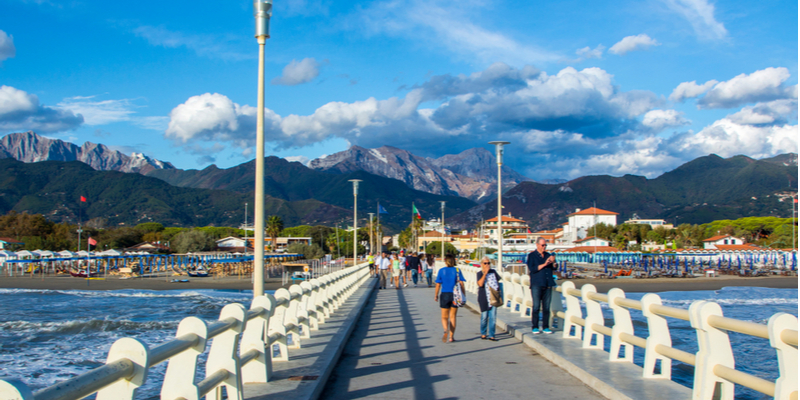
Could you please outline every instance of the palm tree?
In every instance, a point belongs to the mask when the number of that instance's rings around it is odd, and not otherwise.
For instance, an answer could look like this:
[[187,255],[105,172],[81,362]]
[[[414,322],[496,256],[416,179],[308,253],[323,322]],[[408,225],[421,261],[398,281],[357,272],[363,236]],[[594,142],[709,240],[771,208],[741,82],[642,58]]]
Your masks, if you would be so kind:
[[274,251],[277,249],[277,238],[280,234],[283,229],[283,223],[281,218],[277,215],[273,215],[268,218],[266,225],[266,234],[270,236],[271,240],[271,250]]

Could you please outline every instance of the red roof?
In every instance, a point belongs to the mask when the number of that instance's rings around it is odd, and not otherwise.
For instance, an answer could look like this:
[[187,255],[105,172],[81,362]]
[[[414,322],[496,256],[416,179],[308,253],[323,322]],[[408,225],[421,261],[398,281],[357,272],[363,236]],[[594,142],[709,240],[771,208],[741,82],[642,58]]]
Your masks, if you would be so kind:
[[716,250],[735,251],[743,251],[764,250],[768,250],[751,244],[745,244],[743,245],[716,245]]
[[734,237],[731,235],[718,235],[707,239],[703,240],[703,242],[712,242],[730,237]]
[[[524,222],[526,221],[515,218],[509,216],[503,215],[502,217],[502,221],[505,222],[521,222],[526,223]],[[497,221],[497,217],[494,218],[486,220],[486,222],[495,222]]]
[[25,244],[22,242],[11,238],[1,237],[0,236],[0,241],[5,242],[11,244]]
[[425,237],[442,237],[442,233],[434,230],[432,231],[427,232],[422,236]]
[[600,252],[620,252],[620,250],[614,247],[608,246],[580,246],[574,247],[564,251],[571,252],[585,252],[589,253]]
[[578,215],[620,215],[617,213],[613,212],[600,209],[599,209],[595,207],[590,207],[590,208],[583,210],[570,214],[566,215],[569,217],[569,216]]

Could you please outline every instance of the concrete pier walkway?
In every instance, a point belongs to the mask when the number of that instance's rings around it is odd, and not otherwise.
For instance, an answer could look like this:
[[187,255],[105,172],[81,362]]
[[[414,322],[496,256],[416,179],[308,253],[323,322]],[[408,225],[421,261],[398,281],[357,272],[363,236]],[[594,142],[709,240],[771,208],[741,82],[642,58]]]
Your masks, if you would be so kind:
[[[574,377],[540,356],[533,350],[500,329],[497,333],[498,342],[480,340],[480,315],[467,308],[459,309],[454,343],[442,343],[441,313],[432,288],[411,286],[398,290],[392,288],[374,291],[368,301],[321,396],[324,399],[354,399],[369,398],[392,399],[515,399],[599,399],[604,398]],[[468,298],[474,300],[474,295],[469,293]]]

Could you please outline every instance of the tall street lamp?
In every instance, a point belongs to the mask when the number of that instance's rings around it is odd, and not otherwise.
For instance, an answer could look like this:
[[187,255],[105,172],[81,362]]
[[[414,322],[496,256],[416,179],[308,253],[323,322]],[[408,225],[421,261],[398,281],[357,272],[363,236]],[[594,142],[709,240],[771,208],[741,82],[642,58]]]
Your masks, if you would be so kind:
[[264,119],[265,47],[266,39],[270,37],[269,32],[269,23],[272,12],[272,0],[254,0],[253,4],[255,20],[255,34],[259,48],[258,83],[257,118],[257,129],[255,195],[255,239],[254,270],[253,274],[254,284],[253,291],[254,297],[264,296],[264,243],[265,239],[264,180],[265,137],[264,126]]
[[348,180],[353,183],[354,205],[354,242],[353,247],[354,245],[353,252],[354,250],[353,264],[355,267],[357,260],[357,241],[358,243],[357,236],[357,198],[359,182],[362,180],[356,179]]
[[497,219],[497,228],[498,251],[497,250],[498,258],[498,266],[502,269],[503,265],[502,260],[503,253],[502,248],[503,231],[502,226],[502,190],[501,175],[502,159],[504,151],[503,146],[510,143],[506,141],[493,141],[488,144],[494,144],[496,148],[496,155],[498,170],[498,187],[497,191],[498,196],[497,211],[498,215]]
[[373,241],[373,215],[376,213],[368,213],[369,217],[369,253],[370,253],[374,254]]
[[441,205],[442,216],[441,220],[442,232],[441,253],[442,260],[444,263],[445,251],[445,243],[444,239],[445,235],[445,225],[444,220],[445,210],[445,206],[446,202],[444,201],[440,201]]

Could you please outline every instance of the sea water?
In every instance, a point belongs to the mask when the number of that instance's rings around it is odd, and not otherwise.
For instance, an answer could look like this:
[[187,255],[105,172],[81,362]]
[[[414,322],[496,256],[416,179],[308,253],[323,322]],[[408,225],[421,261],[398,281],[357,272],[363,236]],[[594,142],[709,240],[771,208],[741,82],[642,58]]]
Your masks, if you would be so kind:
[[[103,365],[112,342],[123,337],[136,337],[152,347],[172,339],[182,318],[195,316],[209,322],[216,320],[223,306],[235,302],[249,306],[253,293],[249,291],[196,290],[155,291],[137,290],[100,291],[0,289],[0,376],[20,378],[35,391]],[[730,287],[715,291],[660,292],[664,305],[686,309],[695,300],[709,300],[719,303],[727,317],[764,324],[776,312],[785,312],[797,316],[798,302],[798,289],[774,289],[743,287]],[[731,337],[737,369],[774,381],[778,372],[776,352],[769,346],[768,340],[732,333]],[[687,322],[670,319],[670,330],[674,347],[690,352],[697,351],[695,330]],[[167,362],[150,369],[147,382],[138,392],[138,399],[158,399]],[[674,380],[687,386],[692,386],[693,367],[674,361],[672,375]],[[647,325],[640,312],[631,311],[636,336],[647,337]],[[762,399],[768,396],[736,386],[737,399]],[[614,324],[610,309],[604,307],[607,325]],[[643,350],[635,349],[635,362],[641,366]],[[644,293],[628,293],[627,298],[640,299]],[[200,357],[199,366],[203,371],[206,354]]]

